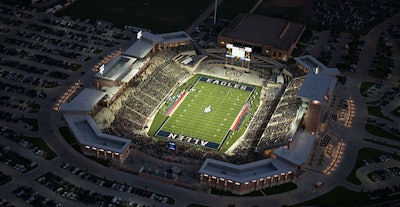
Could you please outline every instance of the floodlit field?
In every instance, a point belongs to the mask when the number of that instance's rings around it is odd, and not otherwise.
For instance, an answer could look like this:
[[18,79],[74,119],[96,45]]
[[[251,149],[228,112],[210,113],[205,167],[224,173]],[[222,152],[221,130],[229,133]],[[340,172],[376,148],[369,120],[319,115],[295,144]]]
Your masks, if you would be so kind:
[[[163,125],[160,130],[206,141],[216,143],[219,145],[227,133],[246,102],[251,94],[251,90],[247,90],[201,81],[197,81],[193,87],[194,88],[179,105],[175,111]],[[207,108],[211,108],[211,112],[206,112]]]

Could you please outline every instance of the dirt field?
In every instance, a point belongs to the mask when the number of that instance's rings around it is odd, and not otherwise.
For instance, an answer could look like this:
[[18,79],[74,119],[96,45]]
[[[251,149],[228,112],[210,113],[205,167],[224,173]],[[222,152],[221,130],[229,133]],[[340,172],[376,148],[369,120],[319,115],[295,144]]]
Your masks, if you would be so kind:
[[300,6],[303,2],[302,0],[275,0],[272,4],[277,7],[296,7]]

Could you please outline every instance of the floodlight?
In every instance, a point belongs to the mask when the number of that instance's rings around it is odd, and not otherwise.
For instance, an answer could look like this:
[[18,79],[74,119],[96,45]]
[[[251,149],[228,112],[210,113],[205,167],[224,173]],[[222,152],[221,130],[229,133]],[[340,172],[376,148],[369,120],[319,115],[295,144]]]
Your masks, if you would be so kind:
[[99,73],[100,71],[100,73],[102,76],[105,68],[104,63],[100,68]]

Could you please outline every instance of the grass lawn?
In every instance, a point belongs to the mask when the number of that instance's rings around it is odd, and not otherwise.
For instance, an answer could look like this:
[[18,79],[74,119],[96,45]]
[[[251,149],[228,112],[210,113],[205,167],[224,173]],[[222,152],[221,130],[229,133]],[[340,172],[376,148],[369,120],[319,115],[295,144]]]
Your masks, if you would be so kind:
[[392,114],[398,117],[400,117],[400,106],[398,107],[391,112]]
[[368,114],[371,115],[385,119],[389,121],[393,121],[393,120],[383,114],[382,115],[381,108],[380,106],[368,106]]
[[297,204],[295,205],[298,206],[312,206],[316,205],[321,206],[327,206],[332,207],[336,206],[345,207],[350,207],[359,206],[366,203],[370,201],[368,196],[364,193],[360,193],[349,190],[347,188],[341,187],[340,186],[335,188],[331,191],[326,194],[325,194],[314,199]]
[[156,33],[178,31],[187,29],[193,21],[197,19],[201,11],[205,10],[215,1],[211,0],[198,0],[194,1],[180,0],[171,0],[167,1],[161,0],[154,0],[150,1],[146,0],[115,0],[111,1],[107,0],[80,0],[75,2],[74,5],[59,14],[66,15],[97,20],[107,21],[112,23],[118,27],[122,27],[126,25],[130,25],[149,29]]
[[361,84],[360,91],[361,95],[365,97],[367,96],[363,94],[365,93],[365,92],[375,85],[375,83],[369,82],[362,82]]
[[21,121],[31,126],[31,127],[30,131],[34,131],[35,132],[39,130],[38,125],[38,120],[34,118],[22,118]]
[[392,48],[391,46],[387,46],[385,42],[383,37],[381,37],[383,36],[379,37],[378,42],[376,48],[376,49],[378,52],[382,52],[382,53],[390,55],[392,52]]
[[31,137],[21,136],[21,138],[26,140],[31,143],[35,146],[42,150],[46,152],[46,156],[43,157],[47,160],[50,160],[56,157],[57,155],[47,144],[42,138],[38,137]]
[[39,112],[39,111],[41,107],[40,105],[35,102],[32,102],[27,106],[32,109],[30,111],[31,113],[35,113]]
[[342,84],[343,85],[345,85],[346,81],[347,81],[347,77],[345,76],[337,76],[338,80],[338,82]]
[[375,70],[369,70],[368,73],[369,75],[374,77],[385,78],[386,70],[387,66],[388,68],[388,64],[389,58],[387,56],[380,55],[382,56],[379,56],[379,59],[376,67]]
[[373,159],[373,160],[377,158],[381,155],[390,155],[386,152],[370,148],[363,148],[359,150],[356,163],[355,164],[352,171],[347,178],[347,181],[357,185],[361,185],[362,184],[361,182],[356,175],[356,170],[361,167],[364,166],[363,160]]
[[382,137],[390,139],[397,141],[400,141],[400,137],[399,137],[392,133],[381,128],[381,127],[371,124],[367,124],[366,123],[365,128],[367,132],[376,136]]
[[5,184],[11,181],[12,179],[13,178],[9,175],[3,174],[0,170],[0,186]]
[[112,163],[112,160],[108,160],[106,159],[100,158],[93,156],[85,156],[96,162],[106,167],[110,167]]
[[283,184],[276,186],[272,186],[274,187],[264,189],[262,190],[265,195],[270,195],[282,193],[291,191],[297,189],[297,185],[294,183],[291,182]]
[[69,145],[70,145],[76,150],[81,153],[82,153],[82,151],[79,144],[74,137],[74,136],[71,131],[70,131],[68,127],[60,127],[59,130],[60,133]]
[[381,141],[365,138],[364,139],[364,140],[369,142],[377,144],[388,147],[393,148],[399,150],[400,150],[400,146],[399,145],[395,145],[389,144]]
[[367,102],[368,105],[376,105],[380,103],[380,100],[377,100],[373,101]]

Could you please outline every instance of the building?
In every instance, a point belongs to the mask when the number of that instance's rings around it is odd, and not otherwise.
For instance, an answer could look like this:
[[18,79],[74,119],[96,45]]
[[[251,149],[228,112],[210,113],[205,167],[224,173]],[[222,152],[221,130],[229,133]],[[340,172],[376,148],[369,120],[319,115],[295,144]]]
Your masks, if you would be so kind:
[[[326,117],[326,109],[330,102],[337,82],[337,77],[341,73],[335,68],[329,68],[311,56],[303,56],[294,59],[297,61],[299,68],[308,73],[304,76],[295,78],[290,81],[267,125],[267,126],[257,145],[258,150],[264,150],[271,158],[242,165],[235,165],[215,160],[208,159],[202,166],[199,171],[200,177],[200,183],[205,187],[209,187],[232,192],[232,193],[242,195],[254,191],[292,181],[298,173],[308,161],[316,139],[316,134],[319,130],[325,116]],[[298,128],[302,120],[304,124],[304,129]],[[276,130],[269,130],[270,127]]]
[[303,106],[308,106],[304,116],[304,121],[305,129],[313,134],[317,132],[322,120],[322,117],[328,104],[330,99],[328,99],[332,96],[337,80],[338,79],[328,76],[320,75],[312,73],[308,73],[298,94],[298,97],[302,99]]
[[75,114],[89,115],[90,114],[97,111],[100,107],[99,102],[106,96],[106,92],[85,88],[76,96],[69,102],[67,102],[62,104],[60,110],[64,112],[64,113]]
[[277,159],[266,159],[241,165],[237,165],[213,159],[207,158],[205,162],[202,165],[199,171],[200,177],[200,184],[204,187],[209,187],[231,192],[238,195],[246,194],[258,190],[274,186],[294,180],[294,175],[293,171],[295,168]]
[[294,59],[296,62],[296,64],[301,71],[302,69],[305,73],[309,73],[309,72],[322,75],[334,77],[341,76],[340,71],[336,68],[329,68],[319,61],[312,56],[310,55],[304,55],[306,56],[295,57]]
[[289,182],[294,181],[298,172],[300,172],[303,167],[307,162],[315,142],[316,137],[308,132],[302,131],[298,131],[291,139],[292,141],[286,146],[280,147],[273,152],[271,158],[240,165],[236,165],[212,159],[207,159],[202,165],[199,171],[200,179],[200,184],[204,187],[209,187],[231,192],[238,195],[242,195],[254,191],[272,187]]
[[88,115],[64,114],[64,118],[68,125],[70,129],[79,143],[82,151],[85,155],[94,156],[104,159],[111,160],[117,164],[122,164],[129,154],[129,147],[131,143],[130,139],[123,138],[107,134],[102,133],[98,128],[96,124],[92,118]]
[[109,62],[103,65],[103,70],[95,74],[95,83],[96,87],[107,93],[107,94],[102,101],[102,106],[109,106],[135,79],[137,77],[144,71],[148,64],[149,58],[138,60],[138,59],[123,55],[118,55]]
[[295,48],[306,27],[302,24],[297,23],[282,19],[275,18],[252,14],[242,14],[234,19],[229,27],[223,29],[218,36],[217,43],[219,46],[224,47],[229,43],[237,46],[242,46],[251,47],[252,51],[278,60],[287,61]]
[[336,68],[329,68],[308,54],[307,56],[303,56],[294,58],[296,61],[299,68],[307,73],[306,77],[297,95],[298,97],[302,99],[302,105],[306,107],[307,111],[305,113],[304,117],[304,121],[305,129],[311,133],[316,133],[321,125],[325,112],[327,106],[330,101],[336,85],[337,81],[337,76],[340,76],[340,71]]
[[191,38],[186,32],[181,31],[175,32],[159,34],[153,34],[149,32],[143,32],[139,39],[130,47],[124,52],[124,55],[137,58],[142,59],[151,55],[151,53],[159,51],[168,48],[181,46],[190,45]]
[[105,159],[110,159],[118,163],[123,163],[129,153],[130,139],[123,138],[102,133],[97,126],[91,116],[97,112],[101,107],[110,105],[147,67],[152,53],[163,49],[190,44],[191,38],[184,32],[175,32],[156,35],[148,32],[139,32],[143,35],[138,35],[138,40],[122,54],[118,54],[100,67],[99,72],[95,74],[95,83],[97,90],[85,88],[75,97],[70,101],[62,104],[60,110],[64,112],[64,118],[70,129],[79,143],[84,154],[94,156]]
[[107,93],[107,94],[103,100],[103,106],[109,106],[134,80],[147,68],[151,56],[154,52],[168,48],[189,45],[191,40],[190,36],[181,31],[182,32],[176,32],[160,34],[153,34],[149,32],[141,32],[140,38],[123,53],[114,57],[100,68],[99,72],[95,74],[95,83],[96,87]]

